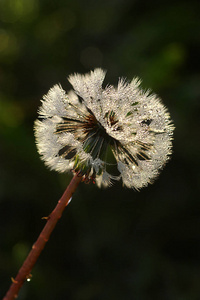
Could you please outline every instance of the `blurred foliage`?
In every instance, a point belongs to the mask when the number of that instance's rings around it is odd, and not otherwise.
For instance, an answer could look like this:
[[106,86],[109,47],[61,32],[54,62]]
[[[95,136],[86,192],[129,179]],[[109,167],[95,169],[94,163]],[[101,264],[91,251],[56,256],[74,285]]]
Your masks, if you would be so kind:
[[33,132],[33,123],[37,116],[37,110],[42,96],[56,83],[60,82],[65,90],[71,88],[65,77],[74,72],[86,72],[98,66],[108,70],[106,82],[117,84],[118,77],[124,76],[131,80],[135,75],[143,78],[143,88],[150,88],[160,96],[169,109],[176,126],[173,157],[153,185],[138,192],[122,188],[120,183],[107,190],[100,190],[92,185],[81,184],[52,235],[49,242],[32,272],[32,280],[24,285],[18,299],[81,300],[103,299],[144,300],[196,300],[200,299],[200,187],[199,133],[200,93],[199,53],[200,49],[200,8],[199,1],[186,1],[103,0],[99,1],[63,0],[0,0],[0,135],[1,139],[0,152],[0,295],[4,295],[17,271],[43,226],[45,221],[40,219],[50,213],[70,180],[70,175],[61,175],[46,169],[36,150]]

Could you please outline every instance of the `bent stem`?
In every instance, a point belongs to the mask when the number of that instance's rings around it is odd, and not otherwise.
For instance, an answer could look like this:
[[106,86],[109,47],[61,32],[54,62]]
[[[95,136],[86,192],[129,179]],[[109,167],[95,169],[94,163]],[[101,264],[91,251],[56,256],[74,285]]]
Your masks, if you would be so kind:
[[68,204],[71,198],[82,178],[78,173],[73,178],[62,196],[58,202],[55,208],[50,215],[46,218],[47,222],[36,241],[33,245],[31,250],[28,255],[20,269],[15,279],[12,279],[12,283],[8,291],[3,300],[12,300],[17,298],[18,293],[24,282],[26,280],[30,277],[30,273],[37,260],[49,238],[52,232],[55,227],[57,222],[61,216],[65,208]]

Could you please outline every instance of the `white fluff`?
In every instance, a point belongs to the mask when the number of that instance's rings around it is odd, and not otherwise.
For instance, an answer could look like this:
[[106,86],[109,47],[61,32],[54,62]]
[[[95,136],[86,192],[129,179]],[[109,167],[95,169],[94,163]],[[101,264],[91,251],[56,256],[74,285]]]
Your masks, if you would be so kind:
[[[79,171],[86,179],[96,181],[98,186],[110,186],[113,181],[121,178],[124,185],[130,188],[140,189],[153,181],[158,176],[159,172],[168,160],[171,153],[173,132],[174,128],[167,110],[158,97],[150,92],[144,92],[140,87],[140,81],[137,77],[129,83],[120,79],[117,87],[108,86],[103,90],[102,85],[106,73],[100,69],[96,69],[85,75],[76,74],[69,77],[69,81],[74,89],[67,94],[60,85],[56,85],[43,97],[42,104],[39,110],[39,119],[35,123],[35,134],[38,151],[47,166],[59,172],[65,172],[70,170]],[[116,165],[117,174],[108,173],[111,165]],[[114,157],[114,162],[106,155],[109,148]]]

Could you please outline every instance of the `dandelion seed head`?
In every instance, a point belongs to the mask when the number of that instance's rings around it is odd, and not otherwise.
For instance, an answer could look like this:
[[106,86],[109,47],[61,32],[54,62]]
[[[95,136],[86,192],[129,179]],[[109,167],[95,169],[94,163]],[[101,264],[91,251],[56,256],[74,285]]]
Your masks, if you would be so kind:
[[157,96],[149,91],[143,91],[140,87],[141,80],[134,78],[130,83],[123,79],[119,80],[117,88],[108,84],[104,89],[102,85],[106,74],[102,69],[97,69],[85,75],[76,74],[70,75],[68,79],[74,89],[66,94],[60,85],[54,85],[43,98],[38,112],[39,116],[34,127],[38,151],[47,166],[54,170],[61,172],[66,172],[73,170],[80,173],[86,181],[94,181],[100,187],[111,186],[114,181],[121,179],[124,186],[138,190],[152,183],[170,157],[172,146],[172,137],[174,128],[168,111]]

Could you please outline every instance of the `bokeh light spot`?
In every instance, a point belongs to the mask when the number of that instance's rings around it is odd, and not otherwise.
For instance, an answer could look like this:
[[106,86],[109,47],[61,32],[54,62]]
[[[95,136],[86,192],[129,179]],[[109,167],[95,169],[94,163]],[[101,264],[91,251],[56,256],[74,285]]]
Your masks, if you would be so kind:
[[13,102],[8,99],[7,99],[2,95],[0,95],[0,108],[1,106],[0,113],[0,124],[4,127],[14,127],[18,126],[22,123],[24,118],[24,114],[22,108],[16,103],[18,102]]
[[20,46],[18,41],[14,34],[5,30],[1,29],[3,30],[0,29],[0,61],[2,60],[5,62],[7,58],[10,64],[11,60],[12,61],[11,59],[15,58],[17,55],[19,51],[19,46]]
[[38,11],[38,1],[36,0],[1,0],[0,3],[0,18],[3,22],[12,23],[13,23],[19,20],[24,21],[28,21],[32,20],[32,18],[36,16]]
[[94,47],[88,47],[84,49],[83,49],[81,53],[80,60],[84,67],[88,69],[95,67],[100,67],[102,64],[103,57],[102,53],[98,48]]
[[48,43],[52,43],[59,38],[64,35],[74,27],[76,23],[76,19],[75,14],[70,10],[66,9],[64,10],[58,10],[51,14],[45,17],[39,22],[38,22],[35,33],[36,33],[36,37],[48,44]]

